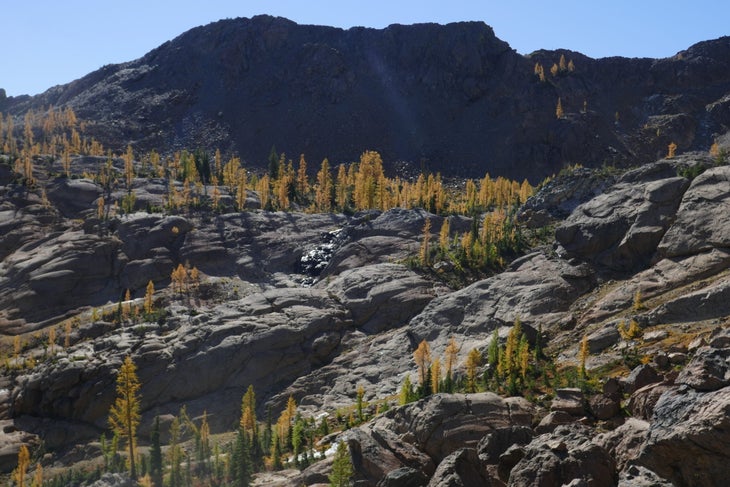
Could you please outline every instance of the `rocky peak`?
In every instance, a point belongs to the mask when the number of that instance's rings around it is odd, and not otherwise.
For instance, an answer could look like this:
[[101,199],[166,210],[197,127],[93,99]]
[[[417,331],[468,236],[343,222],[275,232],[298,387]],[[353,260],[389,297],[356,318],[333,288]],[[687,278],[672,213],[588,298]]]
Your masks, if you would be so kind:
[[[594,166],[649,162],[665,154],[668,143],[677,142],[680,151],[707,148],[729,123],[726,107],[730,84],[726,38],[697,44],[671,58],[657,60],[616,58],[592,59],[573,51],[540,51],[521,57],[483,23],[392,25],[384,29],[357,28],[345,29],[297,24],[283,18],[259,16],[225,20],[192,29],[134,61],[105,67],[78,80],[33,97],[12,97],[0,102],[0,109],[21,116],[27,109],[69,105],[89,124],[90,135],[117,150],[134,143],[138,152],[153,148],[165,152],[198,146],[238,154],[252,167],[263,167],[272,145],[292,157],[302,153],[315,163],[327,157],[334,163],[354,161],[366,149],[378,150],[388,164],[406,160],[445,174],[478,177],[487,173],[537,181],[557,171],[565,162]],[[548,72],[562,55],[574,63],[573,71]],[[533,72],[536,63],[542,64],[548,76],[542,83]],[[556,120],[555,107],[560,97],[565,116]]]

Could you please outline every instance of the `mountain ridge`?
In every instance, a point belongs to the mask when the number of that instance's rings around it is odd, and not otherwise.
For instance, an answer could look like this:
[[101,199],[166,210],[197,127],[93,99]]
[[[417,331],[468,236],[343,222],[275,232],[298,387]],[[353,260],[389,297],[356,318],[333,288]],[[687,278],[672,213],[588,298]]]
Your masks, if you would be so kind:
[[[335,163],[354,161],[365,150],[379,150],[387,164],[403,161],[446,175],[476,177],[487,173],[537,181],[568,164],[623,166],[657,160],[674,141],[681,150],[705,150],[730,124],[727,96],[730,92],[729,37],[698,43],[672,57],[661,59],[612,57],[593,59],[570,50],[537,51],[525,56],[517,53],[484,22],[437,24],[392,25],[384,29],[354,27],[346,30],[334,27],[299,25],[282,17],[258,16],[220,21],[193,28],[132,61],[104,67],[66,85],[58,85],[35,97],[10,97],[0,102],[0,110],[19,115],[30,109],[69,105],[86,121],[90,134],[117,152],[131,143],[137,151],[156,149],[163,152],[201,147],[239,154],[250,167],[263,167],[273,145],[292,159],[302,153],[315,164],[326,157]],[[548,72],[562,55],[575,62],[575,71]],[[542,83],[534,73],[534,64],[542,63],[547,79]],[[560,97],[566,114],[556,118],[555,105]]]

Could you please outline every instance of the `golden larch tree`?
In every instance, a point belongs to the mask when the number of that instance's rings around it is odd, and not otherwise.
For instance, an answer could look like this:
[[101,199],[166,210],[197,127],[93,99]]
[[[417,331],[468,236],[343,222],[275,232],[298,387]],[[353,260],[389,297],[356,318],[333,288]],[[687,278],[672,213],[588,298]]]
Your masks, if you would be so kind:
[[423,236],[419,254],[420,263],[423,267],[430,265],[430,250],[431,228],[431,223],[430,218],[426,218],[423,229]]
[[564,117],[564,112],[561,99],[559,96],[555,110],[556,118],[561,119]]
[[317,175],[317,182],[315,192],[315,210],[321,212],[329,212],[332,207],[333,181],[329,166],[329,161],[325,158],[322,162],[321,167]]
[[676,152],[677,148],[677,144],[675,142],[671,142],[668,146],[667,158],[671,158],[675,157]]
[[467,388],[468,392],[476,392],[477,370],[481,363],[482,359],[482,355],[478,349],[474,348],[469,353],[467,357],[466,364],[467,384]]
[[130,356],[126,356],[117,376],[116,387],[117,396],[109,412],[109,423],[113,431],[120,437],[127,441],[129,457],[130,472],[131,478],[136,479],[135,449],[136,445],[136,433],[140,420],[140,383],[136,373],[136,367]]
[[566,71],[567,69],[566,59],[564,55],[562,54],[561,54],[558,65],[559,71]]
[[453,367],[456,362],[456,359],[460,348],[457,344],[455,339],[451,337],[445,349],[445,353],[446,377],[450,379],[452,378]]
[[16,468],[13,472],[13,479],[18,487],[24,487],[26,484],[26,476],[28,468],[30,464],[30,454],[27,446],[23,444],[20,448],[18,454],[18,464]]
[[153,312],[154,296],[155,289],[152,280],[149,280],[146,289],[144,300],[144,309],[145,313],[149,315]]
[[450,221],[447,216],[443,221],[439,234],[439,246],[442,252],[445,253],[449,250],[450,236]]
[[309,182],[307,175],[307,164],[303,153],[302,155],[301,153],[298,167],[295,188],[300,201],[304,201],[308,196],[310,191]]
[[432,392],[435,394],[439,392],[439,390],[441,379],[441,366],[439,358],[435,358],[431,366],[431,382]]
[[132,182],[135,176],[133,161],[133,153],[131,145],[128,145],[125,153],[123,158],[124,164],[125,179],[127,190],[131,192],[132,186]]
[[242,399],[242,413],[240,421],[240,427],[245,431],[253,435],[254,439],[257,435],[257,425],[255,407],[256,409],[255,398],[255,394],[253,386],[249,385]]
[[429,369],[431,365],[431,356],[430,347],[425,339],[423,339],[413,354],[418,370],[420,385],[425,384],[428,379],[427,374],[429,373]]

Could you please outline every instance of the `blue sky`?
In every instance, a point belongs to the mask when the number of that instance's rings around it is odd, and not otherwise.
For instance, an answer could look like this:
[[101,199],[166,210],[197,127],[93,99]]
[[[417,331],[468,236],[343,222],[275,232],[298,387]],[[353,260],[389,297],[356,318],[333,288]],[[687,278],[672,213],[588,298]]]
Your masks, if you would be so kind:
[[191,28],[224,18],[247,17],[264,13],[286,17],[298,23],[328,25],[345,28],[356,26],[383,28],[393,23],[407,24],[423,22],[446,23],[467,20],[483,21],[494,28],[496,35],[524,55],[538,49],[568,48],[595,57],[619,55],[630,57],[669,57],[699,41],[730,35],[730,3],[726,0],[696,0],[690,3],[659,0],[570,1],[564,0],[493,1],[431,0],[339,0],[144,0],[107,1],[93,0],[5,0],[0,8],[2,17],[3,61],[0,68],[0,85],[10,96],[39,93],[55,85],[70,82],[104,65],[136,59],[157,46]]

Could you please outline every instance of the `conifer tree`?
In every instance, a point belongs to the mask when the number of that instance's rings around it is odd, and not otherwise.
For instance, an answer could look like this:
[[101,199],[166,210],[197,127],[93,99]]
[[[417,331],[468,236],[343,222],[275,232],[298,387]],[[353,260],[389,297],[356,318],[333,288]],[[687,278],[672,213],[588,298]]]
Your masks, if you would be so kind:
[[124,360],[117,377],[117,397],[110,410],[109,417],[109,424],[114,432],[127,441],[129,456],[130,474],[132,478],[136,478],[135,448],[136,444],[136,432],[140,419],[140,397],[139,392],[140,384],[136,374],[136,366],[129,355]]
[[272,181],[274,181],[278,179],[280,175],[280,159],[278,154],[277,154],[275,146],[272,146],[269,156],[268,160],[269,166],[269,176]]
[[131,145],[128,145],[125,154],[123,158],[124,162],[124,168],[126,186],[129,193],[132,189],[132,183],[135,173],[133,163],[133,153]]
[[317,183],[315,193],[315,207],[318,212],[328,212],[332,209],[333,183],[332,176],[330,172],[329,161],[325,158],[322,162],[321,167],[317,175]]
[[332,471],[328,478],[330,482],[330,487],[349,487],[352,478],[354,474],[352,462],[347,444],[343,441],[339,441],[333,460],[332,467]]
[[445,379],[447,383],[447,392],[451,392],[451,390],[453,383],[453,368],[456,363],[456,359],[460,349],[452,335],[449,340],[445,349],[445,355],[446,375]]
[[364,388],[362,385],[359,385],[357,389],[357,398],[356,403],[357,411],[358,423],[362,423],[364,420],[363,408]]
[[439,358],[435,358],[432,363],[430,371],[431,371],[431,377],[430,381],[431,381],[432,392],[435,394],[440,392],[441,374],[441,369],[440,362]]
[[534,68],[534,72],[536,76],[538,76],[539,81],[544,82],[545,80],[545,75],[543,66],[539,63],[536,63]]
[[399,394],[399,405],[404,405],[409,403],[414,400],[413,393],[413,389],[411,381],[409,375],[406,375]]
[[211,454],[210,443],[210,429],[207,418],[207,410],[204,410],[200,426],[197,431],[196,442],[197,449],[196,447],[197,460],[202,467],[201,469],[204,473],[208,471],[208,465]]
[[180,431],[181,427],[179,418],[175,416],[170,425],[170,442],[168,450],[168,454],[170,466],[170,470],[169,487],[181,487],[183,482],[181,467],[182,456],[183,454],[180,444]]
[[146,289],[144,300],[144,310],[147,315],[149,315],[153,312],[154,298],[154,294],[155,290],[152,280],[149,280]]
[[560,72],[566,71],[567,69],[566,59],[564,55],[565,54],[561,54],[559,61],[558,67]]
[[160,431],[159,416],[156,416],[155,419],[150,436],[150,473],[155,486],[162,486],[163,473],[162,454],[160,440]]
[[27,446],[24,444],[20,446],[18,454],[18,463],[16,468],[13,472],[13,479],[18,487],[24,487],[26,484],[26,476],[28,468],[30,464],[30,454]]
[[430,218],[426,218],[423,229],[423,238],[420,249],[419,256],[420,264],[424,267],[430,266],[430,249],[431,227],[431,223]]
[[302,203],[304,203],[308,197],[310,191],[309,182],[307,175],[307,164],[303,154],[301,154],[300,157],[296,180],[296,192],[298,200]]
[[336,195],[335,202],[338,210],[343,211],[347,209],[349,201],[349,185],[348,181],[347,170],[344,164],[339,164],[335,188]]
[[37,463],[35,471],[31,485],[31,487],[43,487],[43,468],[41,464]]
[[589,354],[589,351],[587,335],[584,335],[580,343],[579,358],[579,372],[581,380],[586,378],[586,361]]
[[425,391],[426,386],[430,379],[429,373],[429,369],[431,365],[431,356],[430,347],[424,338],[420,343],[416,350],[414,351],[413,356],[418,369],[419,383],[421,388],[422,396],[427,395],[431,390]]
[[675,157],[676,152],[677,148],[677,144],[673,142],[671,142],[668,146],[667,158],[671,158]]
[[489,369],[493,374],[499,362],[499,337],[498,330],[496,327],[493,331],[489,345],[487,351],[487,362],[489,366]]
[[481,354],[478,349],[474,348],[469,353],[467,357],[466,365],[467,381],[467,392],[476,392],[477,388],[476,387],[477,369],[481,364],[482,358]]
[[249,487],[253,470],[252,462],[250,452],[250,446],[248,436],[242,429],[239,429],[236,436],[236,440],[231,461],[233,485],[240,487]]
[[564,118],[564,110],[563,110],[561,98],[558,98],[555,114],[556,114],[556,118],[560,119]]

